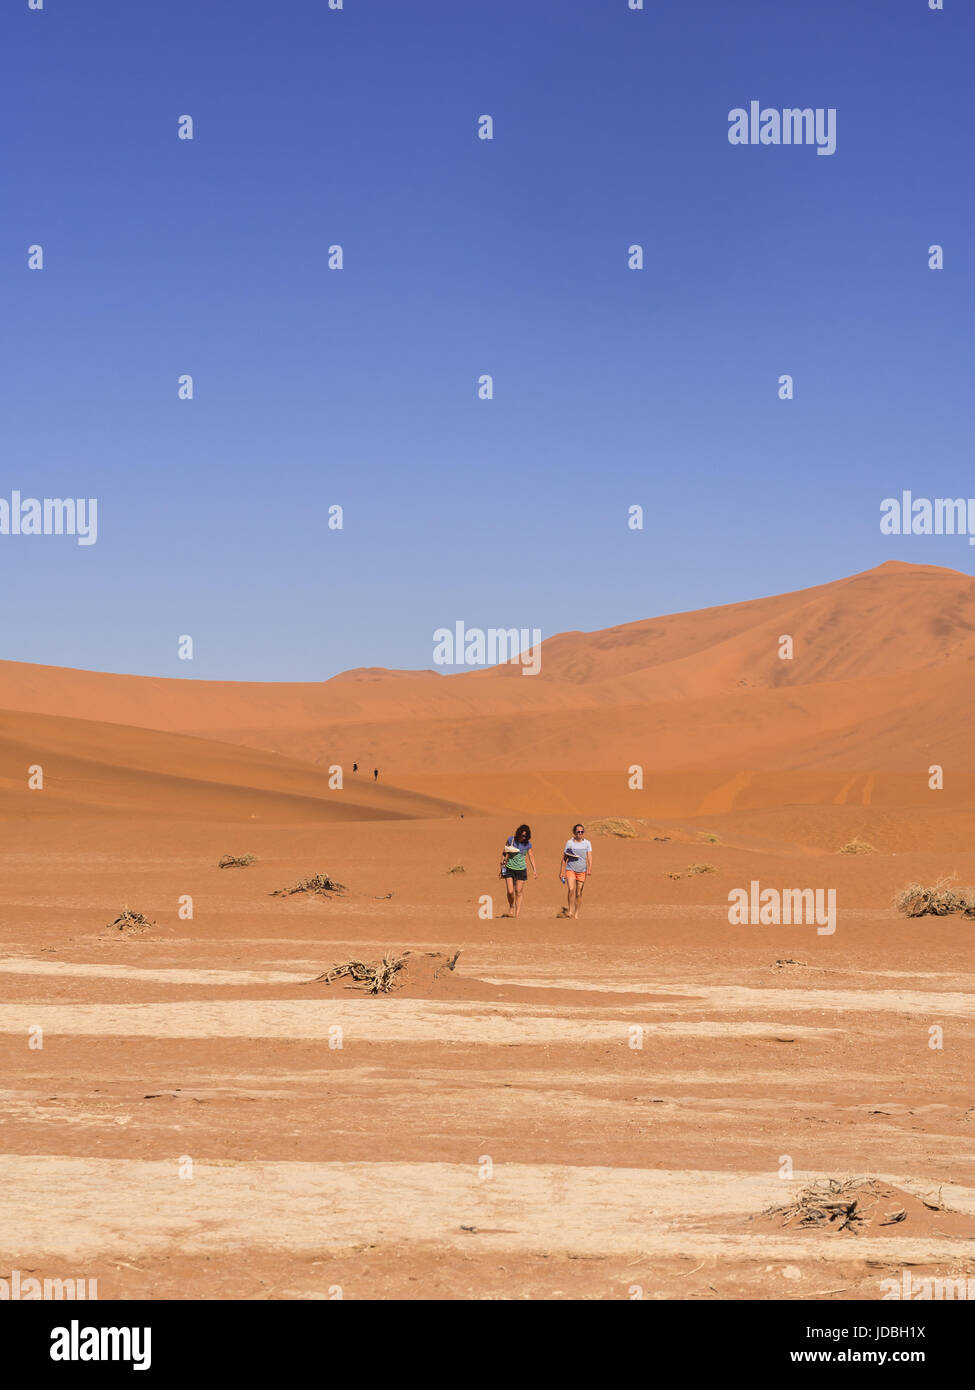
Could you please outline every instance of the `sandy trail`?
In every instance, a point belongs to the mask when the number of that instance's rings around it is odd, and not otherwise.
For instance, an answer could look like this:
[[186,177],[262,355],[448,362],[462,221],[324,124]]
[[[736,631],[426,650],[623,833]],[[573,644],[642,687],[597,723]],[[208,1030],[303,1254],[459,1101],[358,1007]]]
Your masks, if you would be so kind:
[[574,1018],[552,1010],[501,1005],[487,1008],[441,1001],[382,1000],[371,1010],[360,1001],[325,999],[197,1003],[92,1005],[0,1005],[0,1033],[27,1035],[31,1028],[43,1028],[46,1037],[71,1035],[208,1039],[258,1036],[265,1039],[304,1039],[328,1042],[336,1028],[341,1028],[345,1046],[358,1040],[385,1042],[449,1042],[493,1045],[614,1043],[628,1047],[628,1027],[636,1023],[644,1032],[678,1037],[729,1038],[824,1037],[829,1029],[765,1021],[649,1021],[644,1006],[621,1006],[618,1019]]

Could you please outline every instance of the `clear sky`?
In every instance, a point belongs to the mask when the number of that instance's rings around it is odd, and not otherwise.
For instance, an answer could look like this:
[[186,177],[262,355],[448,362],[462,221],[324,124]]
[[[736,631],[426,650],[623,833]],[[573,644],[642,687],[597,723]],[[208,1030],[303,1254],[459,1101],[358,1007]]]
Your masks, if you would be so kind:
[[[2,496],[98,497],[98,544],[53,537],[0,536],[2,658],[134,673],[253,680],[318,680],[355,665],[431,666],[434,629],[455,624],[581,630],[813,585],[892,559],[974,568],[965,538],[882,537],[878,509],[887,495],[973,496],[973,12],[963,0],[932,13],[926,0],[648,0],[642,13],[617,0],[351,0],[161,0],[5,0],[0,20]],[[729,144],[729,111],[754,100],[766,107],[836,107],[837,150]],[[177,660],[179,635],[194,636],[195,661]],[[645,269],[626,268],[630,244],[645,246]],[[645,507],[645,530],[627,529],[629,505]],[[27,270],[27,248],[44,246],[44,270]],[[480,374],[494,376],[494,400],[477,400]],[[328,505],[344,507],[344,530],[327,529]],[[944,245],[945,269],[928,270],[930,244]],[[193,374],[195,399],[177,399],[180,374]],[[795,400],[777,398],[782,373],[795,377]],[[476,138],[481,114],[494,119],[494,141]],[[344,269],[326,267],[331,243],[343,245]],[[189,114],[195,139],[177,139],[178,118]]]

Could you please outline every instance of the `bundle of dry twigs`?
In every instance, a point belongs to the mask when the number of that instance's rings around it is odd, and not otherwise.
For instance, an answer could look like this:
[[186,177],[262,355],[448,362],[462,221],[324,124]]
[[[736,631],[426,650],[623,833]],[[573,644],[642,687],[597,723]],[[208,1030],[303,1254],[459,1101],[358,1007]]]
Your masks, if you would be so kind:
[[140,912],[131,910],[125,907],[119,915],[108,925],[107,930],[115,929],[132,934],[139,934],[149,930],[156,924]]
[[319,976],[313,981],[331,984],[334,980],[349,976],[356,984],[365,986],[368,993],[388,993],[397,975],[403,968],[406,963],[406,956],[395,957],[388,952],[379,962],[365,963],[358,960],[351,960],[333,967]]
[[854,1230],[876,1219],[878,1225],[894,1225],[906,1219],[907,1213],[903,1207],[882,1211],[882,1219],[875,1218],[873,1211],[881,1201],[890,1202],[896,1195],[876,1180],[852,1177],[843,1180],[831,1178],[817,1181],[798,1192],[791,1203],[766,1209],[764,1215],[782,1217],[782,1226],[812,1227],[834,1231]]
[[319,895],[324,895],[330,893],[341,893],[346,891],[345,886],[332,880],[326,875],[322,873],[316,873],[310,877],[299,881],[293,886],[272,891],[271,896],[287,896],[302,893],[311,893]]
[[975,917],[975,889],[954,887],[951,877],[944,877],[930,887],[912,882],[895,897],[894,904],[899,911],[912,918],[927,915],[941,916],[960,913],[968,917]]

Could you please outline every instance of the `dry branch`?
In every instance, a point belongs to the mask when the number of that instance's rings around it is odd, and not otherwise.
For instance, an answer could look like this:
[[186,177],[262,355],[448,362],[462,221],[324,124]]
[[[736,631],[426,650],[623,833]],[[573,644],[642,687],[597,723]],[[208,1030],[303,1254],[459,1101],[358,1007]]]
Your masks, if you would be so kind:
[[301,893],[309,893],[323,896],[330,893],[341,893],[346,891],[346,887],[330,879],[326,874],[316,873],[310,877],[299,881],[292,886],[272,891],[271,896],[288,896]]

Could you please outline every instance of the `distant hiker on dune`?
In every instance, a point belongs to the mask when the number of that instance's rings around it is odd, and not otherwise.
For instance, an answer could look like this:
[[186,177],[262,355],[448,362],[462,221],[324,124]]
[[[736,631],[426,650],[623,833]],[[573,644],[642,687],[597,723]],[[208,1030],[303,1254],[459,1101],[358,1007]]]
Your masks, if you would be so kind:
[[530,863],[533,875],[537,880],[537,871],[532,851],[531,832],[529,825],[522,824],[508,840],[503,848],[500,875],[504,879],[508,903],[508,912],[501,915],[519,917],[527,874],[526,859]]
[[567,918],[578,918],[583,891],[587,877],[592,871],[592,845],[585,837],[584,825],[578,824],[573,827],[572,837],[566,843],[563,854],[560,878],[567,886],[568,897],[567,906],[560,911],[559,916]]
[[374,780],[374,781],[378,781],[378,778],[379,774],[378,769],[374,769],[374,774],[373,772]]

